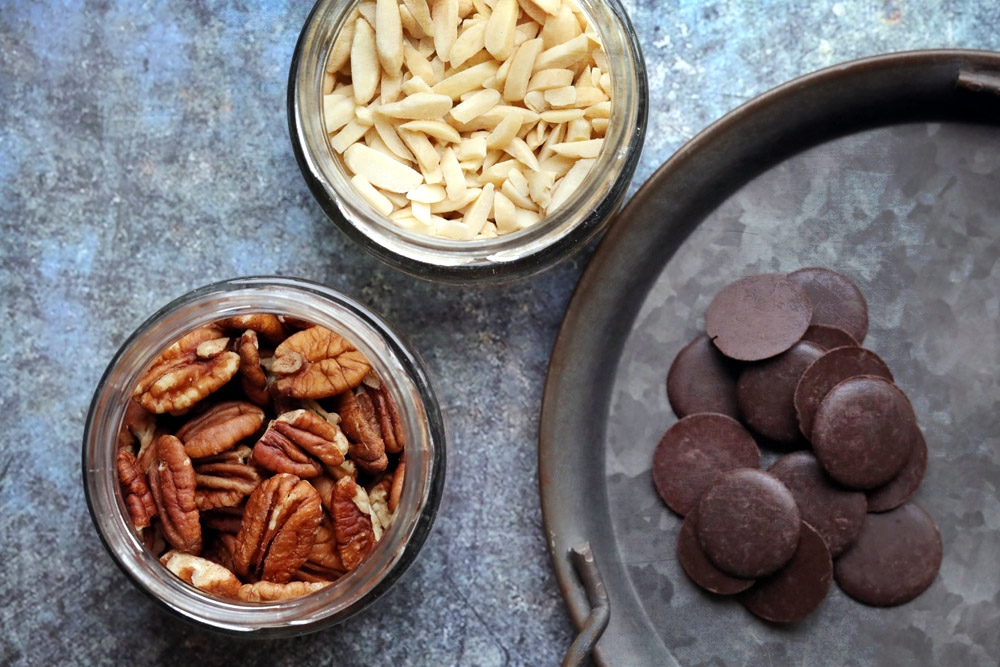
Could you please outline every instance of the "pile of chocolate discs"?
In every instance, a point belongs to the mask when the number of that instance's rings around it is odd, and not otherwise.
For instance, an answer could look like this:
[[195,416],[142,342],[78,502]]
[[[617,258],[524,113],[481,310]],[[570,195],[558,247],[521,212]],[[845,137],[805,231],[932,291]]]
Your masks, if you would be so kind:
[[[806,268],[791,273],[748,276],[721,289],[706,311],[705,331],[676,354],[667,377],[668,400],[679,420],[668,429],[654,451],[652,472],[656,489],[669,508],[684,518],[678,537],[678,562],[692,581],[713,594],[734,596],[752,613],[770,622],[789,623],[803,619],[825,600],[834,579],[847,595],[869,606],[894,606],[913,600],[932,583],[941,565],[943,543],[931,515],[909,499],[922,482],[927,464],[927,447],[908,398],[896,384],[887,365],[873,352],[860,346],[868,331],[868,304],[852,280],[826,268]],[[758,443],[770,451],[787,452],[763,471]]]

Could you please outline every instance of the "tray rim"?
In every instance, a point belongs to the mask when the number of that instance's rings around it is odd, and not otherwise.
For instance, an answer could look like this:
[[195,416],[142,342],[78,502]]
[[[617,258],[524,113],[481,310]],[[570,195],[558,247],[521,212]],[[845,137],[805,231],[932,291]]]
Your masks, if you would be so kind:
[[[908,122],[950,121],[1000,124],[1000,52],[957,49],[925,49],[876,55],[842,63],[804,75],[773,88],[730,111],[683,145],[646,180],[619,214],[596,249],[575,288],[553,346],[542,399],[539,422],[539,490],[545,534],[559,588],[575,628],[582,629],[591,610],[569,558],[571,548],[590,541],[610,598],[611,618],[605,638],[594,647],[593,658],[600,665],[630,657],[652,664],[678,664],[644,615],[641,619],[623,617],[621,583],[631,586],[612,535],[608,545],[594,540],[610,530],[609,506],[604,478],[604,428],[594,429],[594,422],[606,423],[611,386],[595,384],[594,350],[604,348],[603,358],[618,359],[636,312],[653,282],[678,247],[711,210],[764,170],[813,145],[858,131]],[[665,253],[654,268],[634,259],[652,255],[658,247],[645,234],[641,212],[651,206],[667,214],[653,231],[665,244]],[[586,433],[601,433],[599,446],[586,440]],[[621,294],[629,295],[633,304],[615,307]],[[571,391],[581,386],[596,386],[592,392]],[[587,512],[578,511],[583,501],[589,503]],[[566,395],[582,397],[567,402]]]

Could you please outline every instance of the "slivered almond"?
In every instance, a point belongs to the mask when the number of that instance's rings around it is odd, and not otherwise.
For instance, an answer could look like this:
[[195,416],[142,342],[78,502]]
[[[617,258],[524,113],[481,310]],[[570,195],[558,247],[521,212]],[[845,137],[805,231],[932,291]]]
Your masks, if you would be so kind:
[[495,186],[491,183],[487,183],[475,201],[468,210],[464,217],[464,222],[467,227],[468,238],[472,238],[480,232],[486,223],[493,206],[494,194]]
[[411,210],[414,218],[423,223],[429,226],[432,222],[432,216],[429,204],[417,201],[413,201],[411,205]]
[[603,144],[603,139],[598,138],[584,141],[578,141],[558,143],[551,146],[552,150],[555,154],[578,159],[591,158],[596,158],[600,151]]
[[521,118],[518,114],[511,113],[504,117],[486,139],[487,147],[491,149],[501,149],[509,145],[516,135],[522,124]]
[[547,103],[553,107],[569,107],[576,103],[577,96],[577,88],[573,86],[567,86],[563,87],[549,89],[544,92],[544,98]]
[[501,101],[501,94],[495,90],[491,89],[485,89],[472,93],[460,103],[451,109],[451,116],[457,121],[464,124],[469,122],[494,108]]
[[547,122],[554,124],[558,124],[567,123],[572,120],[584,117],[585,113],[582,109],[569,108],[569,109],[548,110],[541,113],[540,117]]
[[456,100],[463,94],[481,87],[484,81],[495,74],[500,65],[490,60],[452,74],[431,87],[435,93],[447,95]]
[[565,86],[572,85],[573,81],[573,71],[566,69],[546,69],[536,71],[532,74],[527,87],[527,91],[545,90]]
[[426,34],[421,26],[417,22],[408,8],[404,5],[399,5],[399,10],[402,28],[404,33],[414,39],[418,40],[426,36]]
[[530,1],[547,14],[554,15],[558,12],[561,5],[561,0],[532,0]]
[[480,194],[481,188],[477,187],[467,189],[462,197],[457,199],[453,199],[449,198],[441,202],[431,205],[432,214],[441,214],[452,213],[463,209],[470,205]]
[[537,22],[533,21],[519,22],[516,27],[515,40],[515,46],[519,45],[527,41],[537,37],[541,27]]
[[591,122],[585,118],[580,118],[569,121],[566,125],[567,127],[564,141],[568,142],[579,141],[583,141],[591,139]]
[[565,68],[581,61],[586,57],[590,49],[590,41],[586,35],[580,35],[564,43],[559,44],[543,51],[535,61],[535,70],[559,68]]
[[609,121],[607,118],[594,118],[591,122],[592,127],[594,132],[601,136],[604,136],[607,130],[608,125]]
[[330,56],[327,63],[326,71],[330,73],[335,73],[344,68],[350,58],[354,32],[358,14],[355,11],[347,20],[340,34],[332,47]]
[[399,97],[401,92],[402,78],[402,72],[400,71],[391,76],[383,72],[379,92],[379,101],[381,104],[394,103]]
[[458,67],[465,63],[468,59],[475,55],[484,49],[485,45],[485,36],[487,28],[487,22],[483,20],[469,26],[461,31],[455,41],[450,52],[450,64],[454,67]]
[[362,139],[370,126],[360,122],[355,118],[348,123],[335,135],[331,138],[330,143],[331,147],[338,153],[343,153],[348,147]]
[[498,162],[488,167],[484,168],[482,173],[478,179],[480,184],[484,185],[490,183],[497,185],[501,184],[508,179],[511,172],[518,169],[518,164],[516,160],[511,159],[507,159]]
[[380,109],[381,113],[394,118],[420,120],[440,119],[452,109],[452,100],[449,96],[432,93],[414,93],[396,102],[382,105]]
[[540,208],[548,208],[551,198],[550,194],[556,179],[555,173],[542,170],[528,172],[525,176],[528,186],[528,192],[529,196]]
[[431,11],[432,21],[432,29],[428,34],[432,35],[434,47],[438,57],[444,62],[449,62],[451,48],[456,40],[459,20],[459,0],[436,0]]
[[372,186],[393,192],[404,193],[415,188],[422,183],[424,179],[421,173],[407,166],[391,156],[372,149],[362,144],[353,144],[344,151],[344,163],[354,174],[363,176]]
[[590,170],[594,163],[594,159],[582,159],[575,162],[570,169],[554,189],[552,193],[552,197],[548,211],[556,209],[564,203],[579,187]]
[[357,174],[350,179],[352,183],[364,199],[379,213],[386,216],[390,215],[394,209],[393,203],[380,192],[362,175]]
[[[508,179],[501,185],[501,192],[520,208],[529,209],[537,208],[535,204],[526,194],[521,192],[514,183],[512,179]],[[512,170],[510,173],[513,174],[518,172]]]
[[540,25],[543,25],[548,15],[536,4],[530,0],[518,0],[519,6],[524,14],[530,18],[534,22]]
[[[417,132],[400,129],[398,131],[399,136],[414,155],[421,170],[426,177],[438,169],[440,160],[440,155],[424,134]],[[427,182],[433,182],[429,178]]]
[[526,107],[537,113],[541,113],[545,111],[549,110],[548,105],[544,97],[544,92],[541,90],[528,91],[524,97],[523,101]]
[[359,18],[355,23],[355,28],[350,56],[352,84],[354,88],[354,96],[357,104],[367,104],[375,94],[379,82],[380,72],[376,51],[374,31],[369,23],[363,18]]
[[604,101],[587,108],[584,112],[584,115],[589,118],[610,118],[611,106],[611,101]]
[[535,211],[527,209],[518,208],[516,212],[517,220],[517,225],[519,229],[525,229],[538,223],[541,219],[541,214]]
[[522,100],[527,92],[529,82],[531,78],[535,60],[542,50],[542,42],[541,38],[534,38],[521,44],[512,58],[510,68],[505,77],[503,92],[503,99],[508,102]]
[[484,132],[480,134],[463,139],[455,150],[456,158],[461,162],[477,160],[481,162],[486,157],[487,151],[486,136]]
[[508,197],[501,192],[495,192],[493,201],[494,219],[499,233],[510,233],[518,230],[516,206]]
[[426,184],[422,184],[411,190],[406,193],[407,199],[416,202],[427,204],[437,203],[444,200],[447,196],[445,188],[439,184],[432,185]]
[[402,45],[403,39],[401,19],[397,0],[376,0],[375,31],[377,55],[383,71],[391,77],[400,73],[403,62],[403,54]]
[[373,116],[374,126],[377,132],[390,151],[398,157],[411,162],[415,162],[415,158],[399,137],[393,124],[389,119],[377,111]]
[[432,35],[434,28],[433,22],[431,16],[431,12],[426,0],[402,0],[404,5],[409,11],[413,18],[423,31],[425,35]]
[[[403,94],[410,95],[421,92],[426,93],[433,93],[432,89],[420,76],[412,76],[411,78],[407,79],[403,82],[401,90]],[[433,77],[435,73],[431,72],[431,76]]]
[[601,89],[593,87],[578,87],[574,87],[575,93],[575,99],[572,104],[577,107],[588,108],[604,101],[608,100],[608,98]]
[[536,157],[523,139],[516,137],[511,140],[509,145],[503,150],[516,159],[529,169],[536,170],[540,168]]
[[325,97],[324,106],[324,120],[327,133],[331,134],[337,131],[349,122],[354,119],[354,113],[355,103],[353,97],[350,98],[331,95]]
[[458,143],[462,140],[457,130],[443,121],[433,120],[413,120],[399,125],[400,129],[421,132],[430,137],[446,143]]
[[582,28],[571,8],[566,4],[562,4],[555,15],[548,16],[539,35],[544,40],[545,50],[565,43],[582,34]]
[[465,176],[459,164],[458,159],[454,151],[450,146],[442,150],[440,165],[445,185],[447,198],[457,200],[464,196],[466,188]]
[[518,13],[518,5],[517,0],[497,0],[492,13],[488,21],[484,45],[487,51],[499,61],[504,61],[512,54],[514,47],[514,42]]

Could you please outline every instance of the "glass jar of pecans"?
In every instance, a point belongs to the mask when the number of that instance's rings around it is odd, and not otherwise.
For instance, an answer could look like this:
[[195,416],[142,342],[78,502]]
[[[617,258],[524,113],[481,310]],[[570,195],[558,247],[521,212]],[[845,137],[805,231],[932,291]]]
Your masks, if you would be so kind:
[[232,280],[200,288],[171,303],[144,322],[121,347],[96,388],[83,437],[83,482],[92,520],[109,553],[140,590],[184,618],[233,635],[280,636],[307,633],[341,621],[379,598],[411,564],[430,530],[441,495],[446,461],[443,421],[421,362],[387,324],[363,305],[327,287],[291,278],[262,277]]
[[446,282],[504,281],[537,273],[579,250],[606,227],[626,196],[642,148],[648,104],[645,70],[636,37],[619,0],[318,0],[303,29],[292,61],[287,108],[293,147],[305,179],[324,211],[341,230],[383,261],[413,275]]

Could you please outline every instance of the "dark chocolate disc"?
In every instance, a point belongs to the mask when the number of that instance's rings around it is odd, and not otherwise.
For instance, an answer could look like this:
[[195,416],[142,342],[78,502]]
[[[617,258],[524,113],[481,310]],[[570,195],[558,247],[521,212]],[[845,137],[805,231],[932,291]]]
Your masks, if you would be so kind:
[[801,432],[807,437],[811,437],[812,424],[817,408],[830,389],[842,381],[851,377],[863,375],[879,376],[891,381],[893,377],[888,367],[880,357],[870,350],[854,346],[830,349],[804,371],[795,390],[794,403]]
[[804,289],[797,283],[784,276],[776,274],[761,274],[747,277],[730,284],[718,292],[708,307],[706,314],[706,332],[723,354],[731,358],[746,361],[756,361],[772,357],[789,349],[800,339],[808,326],[812,315],[812,307]]
[[748,365],[742,372],[737,383],[737,396],[743,420],[751,430],[777,443],[789,444],[801,439],[798,420],[794,405],[794,397],[798,381],[805,369],[824,354],[824,350],[814,343],[798,342],[790,349],[773,358]]
[[855,284],[843,275],[826,268],[810,267],[791,272],[788,277],[803,287],[813,306],[811,324],[835,326],[846,331],[859,343],[863,342],[868,330],[868,310],[866,300]]
[[678,561],[689,578],[697,585],[710,592],[721,595],[733,595],[745,590],[754,584],[754,580],[733,577],[720,570],[709,561],[699,545],[696,532],[697,510],[695,509],[686,516],[681,526],[678,537],[677,552]]
[[698,413],[684,417],[670,427],[663,436],[654,451],[652,471],[654,483],[659,494],[670,509],[683,516],[695,506],[703,492],[710,487],[721,474],[734,469],[759,466],[760,451],[751,434],[737,421],[725,415],[714,413]]
[[846,331],[837,327],[828,325],[814,325],[809,326],[803,335],[802,340],[815,343],[827,350],[833,349],[839,347],[857,347],[861,344]]
[[736,394],[736,382],[739,372],[739,364],[723,355],[705,334],[701,334],[682,349],[674,359],[667,376],[667,394],[672,409],[679,418],[699,412],[716,412],[738,419],[739,415]]
[[836,482],[855,489],[872,489],[886,484],[898,474],[911,455],[914,445],[913,430],[916,424],[916,419],[909,401],[900,389],[885,379],[872,376],[858,376],[839,383],[826,395],[816,412],[811,439],[814,452],[826,471]]
[[755,585],[740,596],[739,601],[751,612],[762,619],[777,623],[793,623],[802,620],[818,607],[827,597],[833,578],[833,564],[827,545],[817,531],[804,520],[801,526],[799,543],[791,561],[775,574],[757,581]]
[[855,544],[837,559],[835,566],[835,578],[843,591],[857,601],[874,606],[893,606],[903,604],[914,599],[930,586],[939,571],[943,553],[942,541],[936,524],[927,512],[914,503],[908,502],[889,512],[868,514],[860,535]]
[[913,435],[914,443],[912,452],[907,462],[899,473],[887,484],[867,492],[867,503],[869,512],[884,512],[895,508],[908,500],[919,487],[925,475],[928,457],[928,451],[925,439],[918,426],[914,424]]
[[860,532],[867,510],[865,493],[844,489],[829,478],[814,455],[803,451],[788,454],[778,459],[768,470],[789,489],[796,501],[803,521],[811,525],[823,539],[829,549],[831,556],[836,557],[854,542]]
[[791,492],[776,478],[758,469],[742,469],[727,473],[703,494],[698,504],[697,536],[704,553],[714,565],[730,575],[742,578],[756,578],[773,573],[787,563],[794,554],[798,542],[801,517]]

